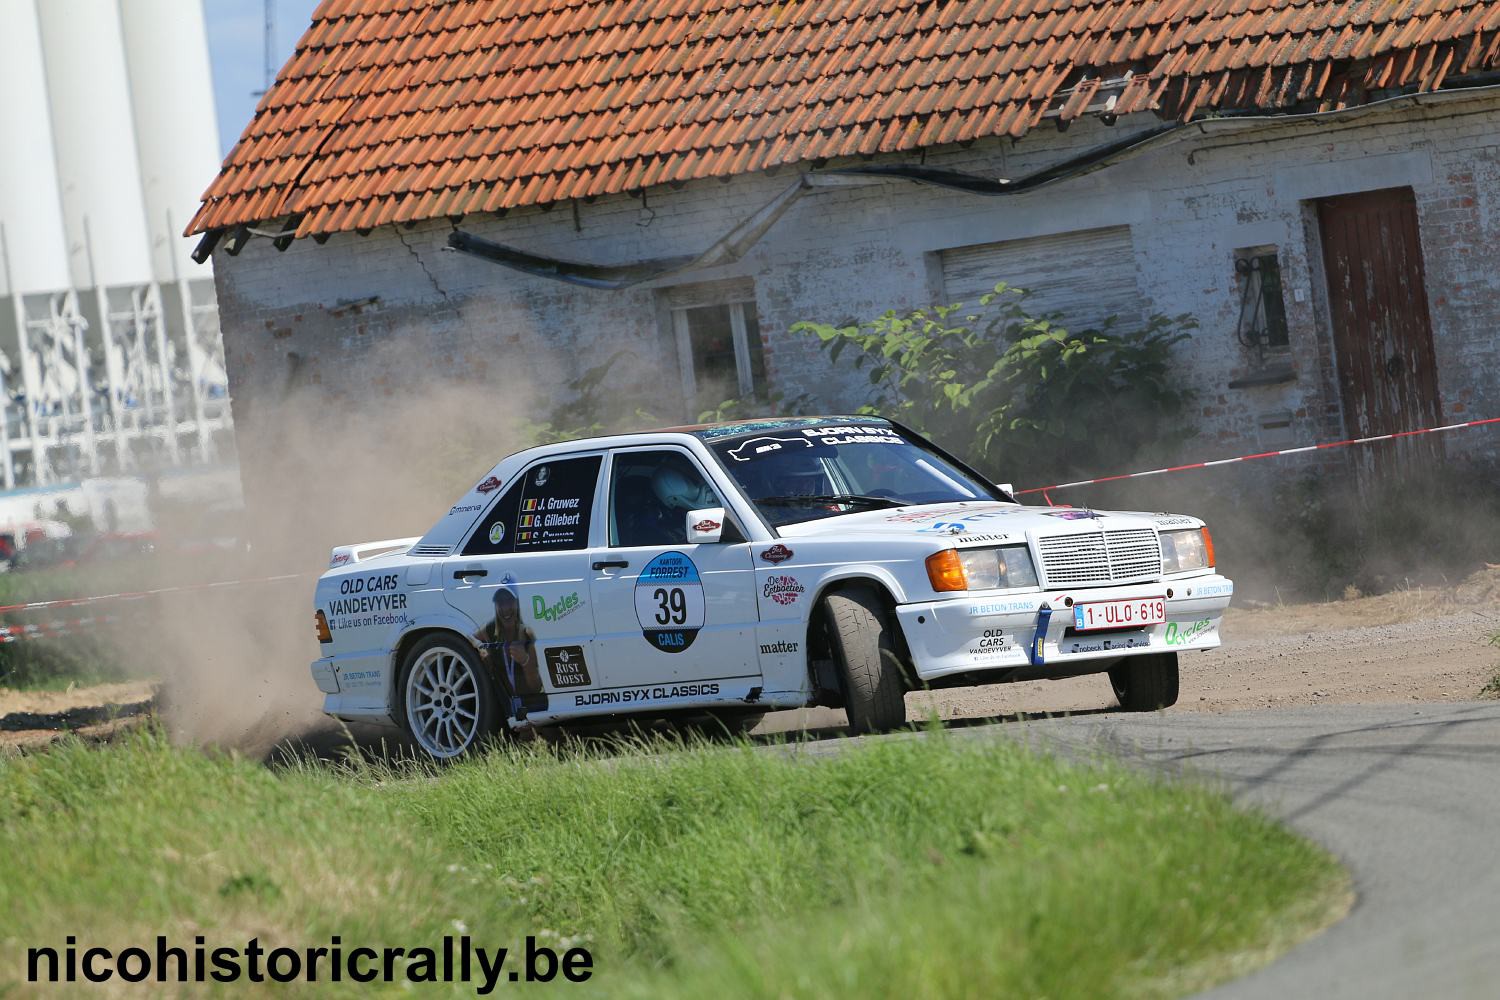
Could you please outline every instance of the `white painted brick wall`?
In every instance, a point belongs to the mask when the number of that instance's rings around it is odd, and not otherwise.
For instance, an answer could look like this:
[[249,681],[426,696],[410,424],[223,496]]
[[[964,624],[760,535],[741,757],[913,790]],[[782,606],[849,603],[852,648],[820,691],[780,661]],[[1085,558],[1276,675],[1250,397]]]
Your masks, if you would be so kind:
[[[1342,435],[1334,362],[1321,306],[1321,266],[1308,206],[1313,198],[1408,184],[1418,200],[1444,416],[1454,419],[1500,414],[1500,100],[1484,97],[1316,125],[1279,125],[1236,136],[1194,134],[1088,175],[1015,197],[987,198],[902,181],[815,192],[803,198],[742,261],[657,283],[657,287],[734,277],[753,279],[772,386],[789,397],[810,393],[829,411],[855,406],[863,399],[864,375],[831,370],[817,343],[787,331],[798,320],[846,321],[931,302],[930,256],[945,248],[1111,225],[1131,225],[1141,294],[1157,312],[1194,314],[1203,327],[1182,350],[1178,376],[1198,390],[1196,458],[1260,447],[1259,414],[1286,410],[1296,415],[1290,434],[1300,444]],[[255,439],[277,420],[276,405],[293,384],[315,384],[332,405],[378,410],[390,394],[439,391],[444,379],[521,382],[541,401],[555,397],[562,382],[618,346],[635,352],[643,376],[642,403],[665,420],[685,418],[675,344],[652,286],[617,292],[590,290],[520,273],[442,249],[451,224],[431,221],[414,227],[334,236],[323,246],[304,239],[280,254],[265,240],[254,240],[238,258],[215,255],[220,308],[247,481],[254,479]],[[466,231],[536,253],[592,262],[624,262],[700,251],[795,181],[793,171],[649,191],[650,225],[637,198],[618,196],[579,206],[579,232],[569,206],[464,220]],[[1234,248],[1263,244],[1280,247],[1296,382],[1269,388],[1230,390],[1226,384],[1252,367],[1232,331],[1240,304],[1232,267]],[[1015,178],[1157,122],[1146,118],[1109,127],[1087,120],[1060,134],[1045,127],[1018,144],[996,141],[931,155],[929,165]],[[338,306],[378,296],[378,303],[355,311]],[[408,350],[399,368],[389,364],[393,345]]]

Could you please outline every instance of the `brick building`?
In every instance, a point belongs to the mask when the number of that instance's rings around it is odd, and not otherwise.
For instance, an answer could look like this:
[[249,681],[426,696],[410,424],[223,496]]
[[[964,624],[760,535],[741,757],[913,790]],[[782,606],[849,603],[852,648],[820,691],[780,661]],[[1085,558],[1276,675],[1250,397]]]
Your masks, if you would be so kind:
[[293,390],[378,423],[396,399],[499,378],[547,401],[585,367],[625,347],[646,408],[668,420],[690,417],[702,395],[808,394],[831,411],[860,403],[863,373],[831,369],[815,343],[787,331],[798,320],[839,321],[944,301],[968,301],[1000,279],[1025,287],[1072,325],[1188,312],[1202,325],[1181,351],[1179,375],[1198,389],[1197,429],[1207,449],[1224,454],[1500,413],[1500,85],[1500,5],[1432,0],[1408,3],[1193,0],[757,3],[606,0],[569,6],[477,0],[326,0],[190,225],[213,255],[237,431],[250,499],[285,431],[283,401]]

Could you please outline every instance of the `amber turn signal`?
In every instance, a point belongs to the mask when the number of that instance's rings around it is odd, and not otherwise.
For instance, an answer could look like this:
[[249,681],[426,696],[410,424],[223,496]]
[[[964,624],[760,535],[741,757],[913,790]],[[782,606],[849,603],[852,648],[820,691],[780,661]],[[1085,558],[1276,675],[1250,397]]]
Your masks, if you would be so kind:
[[320,608],[315,615],[315,623],[317,636],[319,643],[332,643],[332,637],[326,617],[323,611]]
[[1215,555],[1213,543],[1209,529],[1205,526],[1201,529],[1204,545],[1206,566],[1211,569],[1216,567]]
[[940,592],[963,591],[969,589],[962,562],[957,551],[953,549],[946,549],[926,557],[925,563],[930,582],[934,590]]

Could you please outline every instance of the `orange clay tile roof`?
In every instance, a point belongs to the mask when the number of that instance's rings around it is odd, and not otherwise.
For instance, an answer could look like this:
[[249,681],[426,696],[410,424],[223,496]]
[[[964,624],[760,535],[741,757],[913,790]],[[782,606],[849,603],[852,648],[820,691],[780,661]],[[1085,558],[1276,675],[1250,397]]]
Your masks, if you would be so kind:
[[1113,93],[1116,114],[1149,109],[1184,120],[1212,109],[1336,108],[1364,102],[1369,91],[1409,86],[1436,90],[1446,79],[1493,69],[1500,63],[1500,3],[1475,0],[564,0],[325,0],[205,197],[189,233],[292,216],[298,237],[582,198],[835,157],[897,152],[994,136],[1022,136],[1054,108],[1066,120]]

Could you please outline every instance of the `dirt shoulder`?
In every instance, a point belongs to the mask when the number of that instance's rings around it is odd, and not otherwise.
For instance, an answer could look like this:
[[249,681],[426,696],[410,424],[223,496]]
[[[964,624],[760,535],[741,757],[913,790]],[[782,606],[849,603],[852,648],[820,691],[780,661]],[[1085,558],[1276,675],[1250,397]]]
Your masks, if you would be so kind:
[[22,691],[0,688],[0,749],[33,750],[43,748],[68,732],[89,740],[105,740],[145,718],[155,702],[157,690],[153,683],[138,681],[50,691]]

